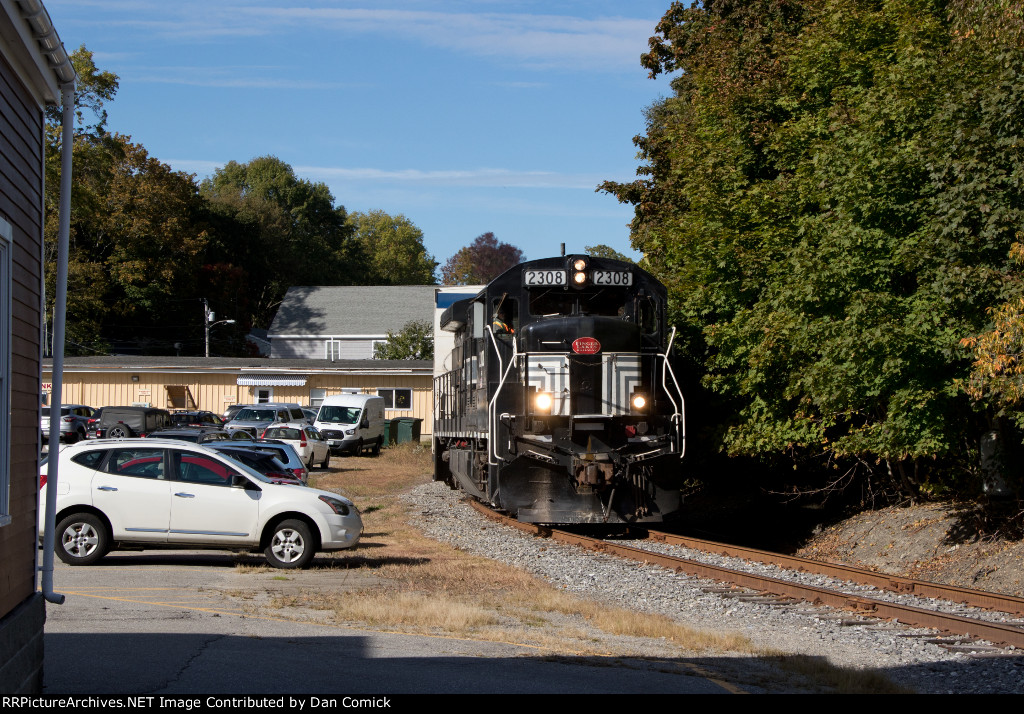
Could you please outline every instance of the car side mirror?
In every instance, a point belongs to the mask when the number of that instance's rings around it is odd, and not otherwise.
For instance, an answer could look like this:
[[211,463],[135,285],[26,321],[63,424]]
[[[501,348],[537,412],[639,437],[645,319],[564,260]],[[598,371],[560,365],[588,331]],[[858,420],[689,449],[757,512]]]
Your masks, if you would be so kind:
[[235,473],[231,478],[231,488],[240,488],[256,490],[261,490],[259,487],[243,475]]

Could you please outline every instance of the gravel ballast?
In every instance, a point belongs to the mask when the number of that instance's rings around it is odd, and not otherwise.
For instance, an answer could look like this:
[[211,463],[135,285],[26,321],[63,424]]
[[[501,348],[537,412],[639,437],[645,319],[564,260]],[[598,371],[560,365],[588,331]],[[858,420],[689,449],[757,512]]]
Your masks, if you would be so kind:
[[[979,656],[950,651],[927,641],[927,631],[910,629],[896,624],[870,620],[859,626],[849,626],[851,614],[807,604],[783,606],[739,600],[703,590],[716,584],[655,566],[644,565],[540,539],[488,520],[461,501],[463,495],[438,482],[417,487],[407,496],[412,513],[411,519],[426,535],[468,552],[520,567],[565,591],[629,609],[662,614],[691,628],[743,634],[759,648],[824,658],[836,666],[878,670],[900,685],[922,693],[1024,693],[1024,656]],[[747,563],[746,569],[762,568],[774,577],[787,577],[788,570]],[[658,545],[658,549],[693,557],[695,552]],[[792,572],[794,579],[820,578],[824,586],[827,578]],[[726,564],[736,568],[735,558]]]

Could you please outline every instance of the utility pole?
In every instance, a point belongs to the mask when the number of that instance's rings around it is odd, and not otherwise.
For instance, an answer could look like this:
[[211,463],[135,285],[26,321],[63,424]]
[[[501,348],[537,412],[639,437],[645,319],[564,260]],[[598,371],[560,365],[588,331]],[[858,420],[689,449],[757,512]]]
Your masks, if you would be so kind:
[[210,339],[210,328],[220,324],[234,324],[235,320],[231,319],[215,321],[215,315],[209,308],[207,299],[203,297],[204,317],[205,345],[205,356],[210,357],[209,341]]

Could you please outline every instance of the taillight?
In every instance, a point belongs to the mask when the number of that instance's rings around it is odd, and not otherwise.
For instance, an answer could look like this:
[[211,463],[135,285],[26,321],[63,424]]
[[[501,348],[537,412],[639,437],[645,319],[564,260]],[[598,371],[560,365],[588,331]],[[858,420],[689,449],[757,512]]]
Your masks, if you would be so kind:
[[40,490],[46,485],[47,481],[47,476],[45,473],[41,473],[39,479],[39,488]]
[[61,417],[61,421],[66,423],[70,423],[74,421],[74,417],[69,416]]
[[307,442],[304,436],[300,441],[300,447],[304,448],[307,446]]

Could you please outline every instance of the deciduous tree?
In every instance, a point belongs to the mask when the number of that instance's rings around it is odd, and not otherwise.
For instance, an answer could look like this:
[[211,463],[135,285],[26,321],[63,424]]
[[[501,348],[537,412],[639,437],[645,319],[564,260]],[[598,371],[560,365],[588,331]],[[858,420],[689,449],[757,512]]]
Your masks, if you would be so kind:
[[433,327],[428,321],[413,321],[408,323],[397,333],[388,332],[386,341],[375,346],[374,355],[375,359],[413,360],[430,360],[434,357]]
[[970,468],[980,427],[957,386],[968,370],[959,339],[979,332],[989,319],[985,309],[1013,295],[1007,252],[1021,223],[1024,119],[1024,68],[1020,3],[916,0],[710,0],[687,8],[673,2],[641,63],[653,74],[674,73],[673,95],[649,108],[647,133],[635,139],[644,161],[636,181],[602,186],[636,209],[630,237],[648,267],[669,286],[683,351],[727,410],[720,428],[709,434],[729,453],[767,457],[787,455],[804,464],[850,464],[889,478],[906,495],[953,486]]
[[374,210],[364,213],[355,212],[348,215],[347,222],[354,232],[354,237],[360,244],[371,270],[368,282],[383,285],[431,285],[437,283],[434,273],[438,264],[424,246],[422,231],[403,215],[392,216],[383,211]]
[[442,282],[446,285],[486,284],[500,274],[524,260],[524,255],[520,249],[510,244],[498,241],[491,231],[479,236],[468,246],[462,248],[446,262],[442,269]]

